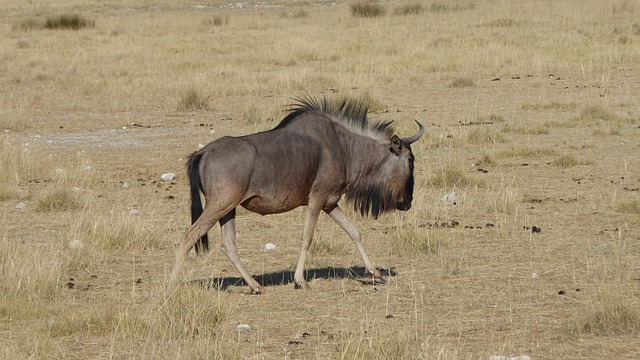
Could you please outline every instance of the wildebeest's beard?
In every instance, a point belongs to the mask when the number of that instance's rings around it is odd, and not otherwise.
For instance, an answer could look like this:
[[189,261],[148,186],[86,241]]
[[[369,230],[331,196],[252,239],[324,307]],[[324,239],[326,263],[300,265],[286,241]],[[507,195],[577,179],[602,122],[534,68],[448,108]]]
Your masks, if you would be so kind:
[[392,194],[386,187],[381,184],[370,184],[346,193],[346,200],[353,203],[355,210],[360,212],[361,216],[370,215],[374,218],[377,219],[380,214],[395,209],[396,207]]
[[410,170],[412,170],[407,180],[407,182],[405,188],[405,201],[402,203],[397,204],[397,209],[399,210],[406,211],[410,209],[413,197],[414,180],[413,169]]

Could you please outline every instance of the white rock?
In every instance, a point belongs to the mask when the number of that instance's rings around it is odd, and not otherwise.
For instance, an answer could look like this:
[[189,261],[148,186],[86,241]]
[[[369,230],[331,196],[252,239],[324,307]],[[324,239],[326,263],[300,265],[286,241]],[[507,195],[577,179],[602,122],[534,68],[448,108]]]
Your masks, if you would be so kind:
[[175,173],[163,173],[160,178],[164,181],[171,181],[175,179],[176,175]]
[[489,360],[532,360],[530,356],[526,355],[521,355],[519,356],[510,357],[504,356],[491,356],[490,355]]
[[198,149],[202,149],[205,145],[204,145],[201,143],[198,144]]
[[72,191],[78,193],[76,192],[81,192],[82,190],[82,188],[78,187],[72,187]]
[[241,333],[247,333],[251,331],[252,329],[252,327],[250,325],[246,324],[239,324],[236,328],[236,332]]
[[269,243],[265,244],[265,248],[264,246],[265,251],[272,251],[276,250],[276,245],[272,243]]
[[441,197],[441,200],[442,202],[455,203],[457,198],[456,193],[454,192],[450,192],[445,194]]
[[94,168],[90,165],[86,165],[84,169],[87,171],[90,171]]
[[136,209],[131,209],[133,210],[130,210],[129,214],[132,215],[140,215],[140,211]]
[[78,240],[77,239],[73,240],[68,243],[68,247],[72,249],[80,248],[84,245]]
[[23,210],[27,208],[27,205],[25,203],[21,202],[16,205],[16,209],[21,210]]
[[538,279],[539,277],[537,273],[533,272],[532,274],[531,272],[531,279],[534,280]]
[[129,183],[126,183],[126,182],[122,184],[122,188],[123,188],[125,189],[129,187]]

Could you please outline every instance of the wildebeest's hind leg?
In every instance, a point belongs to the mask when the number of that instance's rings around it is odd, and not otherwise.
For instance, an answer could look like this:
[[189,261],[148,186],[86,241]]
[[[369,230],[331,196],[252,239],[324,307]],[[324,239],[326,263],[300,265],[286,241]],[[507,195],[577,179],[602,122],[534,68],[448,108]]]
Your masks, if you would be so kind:
[[385,283],[385,281],[377,269],[376,269],[366,253],[364,246],[361,240],[361,236],[359,231],[355,225],[351,223],[342,211],[340,207],[336,205],[333,209],[325,209],[325,212],[351,237],[362,257],[366,271],[375,278],[377,282]]
[[186,230],[185,235],[179,246],[176,256],[176,261],[170,277],[170,279],[166,290],[168,294],[173,291],[178,285],[180,272],[189,252],[194,246],[199,239],[203,236],[214,226],[216,222],[232,209],[236,206],[230,206],[230,208],[220,209],[208,202],[199,218],[194,222],[188,230]]
[[235,218],[236,212],[234,208],[220,220],[221,230],[223,242],[222,251],[226,255],[236,268],[251,289],[252,293],[259,294],[265,293],[263,287],[255,281],[255,279],[247,272],[239,258],[235,242],[236,231],[235,226]]

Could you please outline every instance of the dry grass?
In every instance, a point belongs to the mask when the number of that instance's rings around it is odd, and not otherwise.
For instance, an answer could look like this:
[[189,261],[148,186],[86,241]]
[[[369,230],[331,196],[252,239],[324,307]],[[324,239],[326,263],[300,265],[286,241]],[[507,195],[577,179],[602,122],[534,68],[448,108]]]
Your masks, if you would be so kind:
[[446,167],[441,169],[432,177],[427,181],[428,185],[446,189],[460,188],[475,187],[481,187],[485,185],[485,181],[475,176],[470,176],[458,168],[452,167]]
[[[7,30],[0,37],[0,186],[0,359],[50,358],[373,359],[479,359],[526,354],[535,359],[634,359],[640,346],[638,338],[638,222],[640,107],[636,93],[640,76],[637,5],[631,1],[419,2],[378,3],[262,2],[116,1],[106,2],[71,0],[54,4],[8,0],[0,4],[0,22]],[[240,211],[237,218],[239,254],[246,266],[266,287],[265,296],[249,296],[236,271],[220,250],[219,228],[210,231],[212,252],[202,256],[189,255],[180,289],[167,297],[164,287],[175,256],[174,250],[189,223],[185,158],[200,145],[226,135],[241,135],[273,128],[292,97],[306,94],[356,97],[370,106],[372,121],[393,121],[400,137],[415,133],[415,118],[426,126],[425,138],[411,146],[416,157],[416,184],[412,209],[371,219],[361,218],[345,205],[375,265],[388,270],[387,286],[364,284],[352,278],[362,267],[360,256],[346,234],[322,214],[307,268],[312,291],[294,291],[290,278],[297,258],[304,210],[264,217]],[[44,28],[46,20],[61,20],[60,14],[74,14],[91,22],[77,31]],[[453,190],[459,198],[455,205],[440,199]],[[351,12],[353,4],[364,5],[363,18]],[[174,181],[159,180],[166,171],[178,174]],[[239,334],[237,324],[251,324],[252,331]],[[276,251],[263,251],[267,241],[277,244]]]

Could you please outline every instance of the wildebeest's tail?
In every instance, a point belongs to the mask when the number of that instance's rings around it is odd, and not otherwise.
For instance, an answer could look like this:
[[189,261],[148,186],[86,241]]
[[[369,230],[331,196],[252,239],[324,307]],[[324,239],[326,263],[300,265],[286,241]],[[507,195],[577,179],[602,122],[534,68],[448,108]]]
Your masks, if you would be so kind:
[[[202,157],[202,153],[194,153],[189,156],[187,164],[188,175],[189,177],[191,200],[191,210],[192,224],[200,217],[203,212],[203,208],[200,193],[202,190],[202,184],[199,172],[199,164]],[[209,250],[208,235],[206,234],[198,240],[195,246],[196,253],[203,251],[205,252]]]

